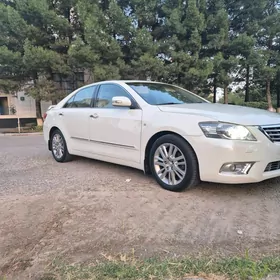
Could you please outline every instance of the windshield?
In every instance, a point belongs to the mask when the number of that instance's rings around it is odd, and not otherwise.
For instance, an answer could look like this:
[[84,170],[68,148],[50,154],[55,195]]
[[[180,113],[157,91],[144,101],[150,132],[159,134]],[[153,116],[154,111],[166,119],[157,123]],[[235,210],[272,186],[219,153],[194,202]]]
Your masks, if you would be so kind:
[[196,103],[207,103],[207,101],[192,93],[186,90],[184,90],[175,86],[167,84],[156,83],[134,82],[127,82],[128,85],[142,97],[145,101],[151,105],[168,105],[173,104]]

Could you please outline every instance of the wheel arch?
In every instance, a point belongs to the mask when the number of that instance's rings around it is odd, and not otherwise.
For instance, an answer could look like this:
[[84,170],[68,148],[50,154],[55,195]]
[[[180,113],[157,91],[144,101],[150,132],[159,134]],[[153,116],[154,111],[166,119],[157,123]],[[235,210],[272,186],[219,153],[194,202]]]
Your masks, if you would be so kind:
[[198,173],[199,171],[199,163],[197,155],[191,144],[183,137],[179,134],[173,131],[166,130],[158,132],[151,137],[147,143],[146,148],[145,146],[144,164],[144,171],[146,174],[150,174],[151,172],[149,162],[149,158],[151,149],[155,141],[161,137],[165,135],[174,135],[182,139],[183,140],[190,146],[194,153],[197,161],[198,169]]
[[48,148],[51,152],[51,137],[54,131],[56,130],[60,130],[58,127],[54,126],[50,129],[49,133]]

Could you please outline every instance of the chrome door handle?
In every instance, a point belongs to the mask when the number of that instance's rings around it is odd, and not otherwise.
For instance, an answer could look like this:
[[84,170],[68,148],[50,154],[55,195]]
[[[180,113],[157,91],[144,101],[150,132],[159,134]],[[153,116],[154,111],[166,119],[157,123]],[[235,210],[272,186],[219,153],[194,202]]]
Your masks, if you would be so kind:
[[98,114],[94,114],[89,116],[91,117],[90,118],[98,119],[97,118],[99,117]]

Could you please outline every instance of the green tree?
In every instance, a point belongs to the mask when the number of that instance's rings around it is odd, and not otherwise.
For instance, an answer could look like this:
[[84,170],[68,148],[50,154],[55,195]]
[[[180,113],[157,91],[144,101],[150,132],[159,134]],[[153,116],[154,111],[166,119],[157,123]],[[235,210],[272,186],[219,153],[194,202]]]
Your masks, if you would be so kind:
[[124,33],[123,36],[119,37],[118,42],[120,43],[123,55],[123,60],[126,66],[122,68],[120,73],[123,78],[142,79],[150,78],[159,80],[163,78],[165,72],[164,69],[164,60],[161,55],[162,53],[160,40],[165,37],[164,21],[162,8],[163,2],[158,0],[147,1],[133,0],[129,1],[125,0],[120,0],[119,5],[124,12],[126,20],[122,15],[120,22],[125,23],[123,29]]
[[83,53],[83,48],[87,49],[88,58],[85,57],[85,62],[90,63],[94,62],[91,66],[95,82],[96,81],[107,79],[120,79],[120,71],[123,57],[121,49],[121,43],[129,34],[130,21],[123,13],[119,6],[118,7],[114,1],[101,2],[92,0],[80,0],[78,4],[78,11],[80,15],[80,19],[84,27],[84,38],[83,43],[85,46],[80,48]]
[[251,73],[258,63],[259,57],[258,53],[255,49],[256,39],[251,35],[250,36],[245,33],[241,33],[234,38],[231,43],[231,54],[239,58],[239,69],[236,81],[241,82],[245,80],[245,102],[250,102],[250,85],[252,77]]
[[236,71],[238,66],[237,65],[238,61],[234,56],[230,55],[227,57],[223,56],[222,54],[218,54],[217,56],[219,60],[217,64],[217,83],[220,84],[224,91],[224,103],[228,105],[228,88],[230,84],[234,81],[234,75]]
[[265,17],[261,20],[260,24],[260,28],[257,34],[257,45],[260,49],[261,58],[259,66],[259,70],[265,80],[266,96],[269,108],[272,109],[271,84],[276,77],[279,70],[279,63],[280,25],[275,23],[280,22],[280,12],[279,5],[278,1],[268,0],[264,11]]
[[[43,83],[40,80],[40,94],[36,89],[41,77],[51,80],[53,73],[58,73],[62,75],[68,75],[71,71],[68,60],[69,60],[68,51],[72,41],[74,33],[74,15],[70,13],[71,5],[74,1],[67,2],[68,4],[63,6],[66,2],[43,0],[16,0],[11,3],[0,3],[0,13],[1,17],[0,32],[0,41],[2,46],[0,50],[0,78],[2,81],[0,85],[11,85],[18,81],[21,84],[27,83],[35,89],[31,91],[36,103],[36,113],[38,121],[42,118],[41,113],[40,102],[42,98],[42,87]],[[46,84],[46,94],[44,98],[47,98],[50,85]],[[7,55],[11,56],[7,63]]]
[[[210,0],[212,1],[207,1],[207,5],[205,10],[206,26],[205,30],[202,37],[203,38],[202,43],[203,47],[202,52],[202,57],[209,58],[213,61],[213,67],[212,71],[209,76],[211,82],[206,86],[213,86],[213,102],[216,103],[217,87],[221,86],[224,87],[221,83],[227,77],[229,73],[222,72],[223,68],[222,62],[224,58],[224,52],[227,50],[229,42],[229,26],[228,15],[225,8],[225,4],[223,0]],[[229,68],[227,71],[231,70]]]
[[274,102],[278,86],[280,41],[279,28],[279,1],[269,0],[98,0],[0,0],[0,87],[7,92],[14,92],[20,84],[31,81],[28,91],[36,100],[37,115],[40,119],[40,99],[58,100],[63,94],[53,83],[54,76],[72,77],[76,71],[90,71],[95,81],[113,79],[149,79],[175,83],[201,94],[209,95],[210,88],[214,88],[213,102],[216,102],[217,87],[224,88],[224,103],[228,102],[228,88],[232,82],[245,82],[245,101],[262,100],[266,97],[270,108]]
[[266,0],[240,0],[234,1],[230,0],[226,0],[228,13],[230,18],[230,27],[233,32],[232,33],[233,40],[232,49],[233,54],[240,57],[240,69],[238,77],[238,81],[245,81],[245,102],[250,101],[250,91],[251,81],[253,77],[252,73],[258,62],[258,53],[256,47],[256,34],[260,28],[259,24],[262,19],[265,15],[264,12]]
[[168,73],[169,73],[167,82],[177,83],[194,91],[201,91],[202,85],[212,71],[213,65],[209,57],[201,57],[202,43],[202,35],[205,29],[205,21],[204,14],[200,11],[204,9],[198,2],[193,0],[185,1],[177,0],[179,1],[166,1],[163,7],[163,10],[165,14],[166,28],[166,37],[160,44],[164,46],[163,50],[165,58],[168,58],[166,68]]
[[[279,24],[275,24],[279,21],[279,1],[269,0],[239,0],[235,1],[231,0],[226,0],[231,25],[230,26],[233,31],[233,35],[236,44],[234,46],[235,52],[241,54],[241,69],[245,69],[245,75],[242,75],[246,82],[245,93],[245,101],[249,101],[250,99],[249,89],[251,88],[256,92],[257,87],[263,87],[264,84],[268,106],[272,107],[271,88],[271,84],[275,78],[277,70],[275,66],[275,62],[276,56],[274,52],[277,47],[277,39],[279,36]],[[252,82],[250,83],[249,77],[251,77]],[[262,76],[263,81],[260,80]]]

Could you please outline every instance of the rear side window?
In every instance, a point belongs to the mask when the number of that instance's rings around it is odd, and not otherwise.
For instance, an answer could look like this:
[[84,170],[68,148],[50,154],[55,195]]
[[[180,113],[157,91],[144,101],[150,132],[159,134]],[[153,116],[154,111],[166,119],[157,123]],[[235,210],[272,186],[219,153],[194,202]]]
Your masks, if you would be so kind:
[[87,108],[91,107],[92,97],[93,99],[93,94],[96,88],[96,86],[92,86],[90,87],[89,87],[82,89],[79,91],[65,104],[65,108]]

